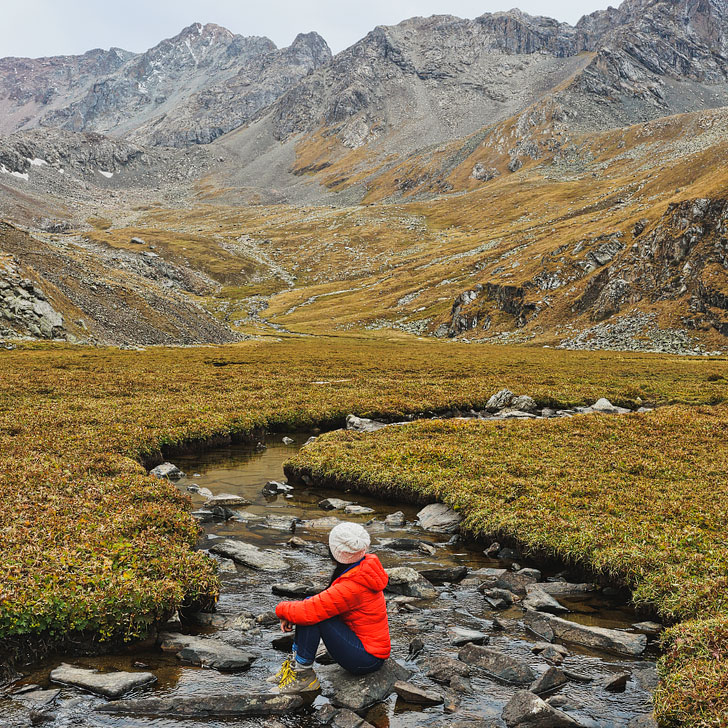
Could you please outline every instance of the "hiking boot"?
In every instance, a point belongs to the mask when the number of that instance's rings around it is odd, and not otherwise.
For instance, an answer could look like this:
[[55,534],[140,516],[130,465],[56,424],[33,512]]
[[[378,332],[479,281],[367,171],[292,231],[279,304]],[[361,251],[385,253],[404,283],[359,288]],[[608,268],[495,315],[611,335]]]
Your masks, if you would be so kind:
[[283,664],[281,668],[275,677],[277,684],[277,692],[280,694],[296,694],[314,692],[320,691],[320,683],[312,666],[306,666],[299,663],[293,658],[288,658]]

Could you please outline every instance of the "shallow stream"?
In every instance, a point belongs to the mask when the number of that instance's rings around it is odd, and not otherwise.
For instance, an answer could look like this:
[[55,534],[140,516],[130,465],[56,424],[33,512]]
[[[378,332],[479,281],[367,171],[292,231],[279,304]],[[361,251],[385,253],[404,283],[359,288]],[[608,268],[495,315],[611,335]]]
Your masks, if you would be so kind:
[[[185,726],[316,726],[316,709],[327,701],[323,697],[303,713],[266,719],[184,720],[165,718],[134,718],[98,714],[93,709],[105,702],[103,698],[49,682],[49,671],[62,662],[106,670],[152,670],[158,681],[125,697],[227,695],[232,693],[270,690],[264,679],[276,671],[285,655],[271,648],[271,640],[282,635],[276,624],[240,630],[220,623],[244,611],[254,616],[272,610],[280,599],[270,591],[274,582],[327,582],[332,566],[325,549],[328,530],[295,526],[295,535],[309,542],[310,548],[290,547],[290,519],[308,520],[330,516],[371,524],[372,545],[385,567],[411,566],[418,570],[447,566],[466,566],[471,570],[512,567],[512,560],[486,558],[481,548],[460,543],[446,545],[450,536],[425,532],[415,526],[417,507],[383,502],[370,497],[298,487],[286,495],[266,496],[260,491],[268,480],[283,480],[282,464],[308,439],[309,434],[290,434],[295,443],[284,446],[281,434],[268,436],[266,450],[248,446],[233,446],[174,459],[187,476],[178,482],[179,489],[206,488],[214,494],[229,493],[244,497],[252,504],[238,509],[247,513],[246,520],[217,521],[204,524],[203,550],[223,538],[239,539],[279,553],[292,567],[283,573],[268,573],[226,563],[215,626],[184,625],[180,631],[211,634],[234,646],[243,647],[259,655],[248,672],[228,673],[181,664],[176,657],[153,646],[107,657],[53,657],[10,688],[15,691],[29,685],[61,689],[48,712],[48,726],[87,726],[115,728],[181,728]],[[438,598],[411,606],[389,600],[393,656],[413,670],[412,682],[448,694],[444,705],[423,709],[399,702],[394,695],[368,712],[367,719],[378,728],[451,725],[456,721],[483,721],[480,725],[500,725],[501,711],[516,689],[473,671],[470,690],[454,694],[426,678],[428,660],[438,655],[458,656],[447,628],[455,626],[487,632],[492,648],[525,659],[539,675],[550,665],[530,649],[540,640],[527,632],[522,623],[524,611],[518,605],[494,612],[477,590],[478,576],[462,583],[437,586]],[[564,710],[583,725],[598,728],[626,726],[637,716],[650,712],[650,695],[656,682],[654,646],[653,642],[639,660],[570,645],[562,669],[590,678],[591,682],[571,681],[558,691]],[[640,619],[615,596],[607,597],[600,590],[562,603],[572,611],[565,618],[595,626],[631,630]],[[30,706],[18,695],[0,700],[0,727],[11,728],[30,725]],[[319,508],[318,502],[327,497],[345,498],[375,510],[370,515],[348,516]],[[411,537],[436,545],[435,555],[416,551],[394,551],[381,546],[383,539]],[[605,678],[624,672],[631,674],[623,692],[609,692],[600,685]],[[404,512],[408,525],[399,529],[384,526],[384,517],[396,511]],[[414,660],[408,661],[409,642],[416,637],[424,639],[424,651]],[[193,504],[199,508],[207,498],[192,491]],[[519,559],[520,566],[540,568],[539,564]],[[494,629],[493,618],[497,618],[505,629]],[[544,579],[556,576],[544,570]]]

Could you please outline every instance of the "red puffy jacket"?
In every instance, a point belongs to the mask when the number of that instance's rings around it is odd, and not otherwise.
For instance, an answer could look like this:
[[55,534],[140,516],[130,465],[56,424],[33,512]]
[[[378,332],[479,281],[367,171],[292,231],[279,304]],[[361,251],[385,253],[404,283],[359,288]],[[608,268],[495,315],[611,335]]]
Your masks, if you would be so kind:
[[317,595],[302,601],[283,601],[278,604],[275,611],[277,616],[294,624],[311,625],[337,616],[354,631],[369,654],[384,659],[390,657],[391,647],[386,606],[383,591],[389,579],[377,556],[367,554],[360,564],[348,570],[333,582],[331,586]]

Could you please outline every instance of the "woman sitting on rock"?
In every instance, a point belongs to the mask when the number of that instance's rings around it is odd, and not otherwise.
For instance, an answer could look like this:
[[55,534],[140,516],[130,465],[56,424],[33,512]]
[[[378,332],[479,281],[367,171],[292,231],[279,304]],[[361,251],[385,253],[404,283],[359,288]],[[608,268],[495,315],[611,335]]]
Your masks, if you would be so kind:
[[317,692],[321,687],[312,666],[321,639],[331,658],[350,673],[362,675],[378,670],[390,655],[391,647],[386,606],[383,591],[388,582],[388,577],[377,556],[366,553],[371,541],[369,535],[361,525],[350,523],[340,523],[332,529],[329,535],[329,548],[336,565],[328,588],[317,595],[301,601],[282,601],[275,609],[283,631],[296,630],[292,657],[286,660],[276,676],[280,693]]

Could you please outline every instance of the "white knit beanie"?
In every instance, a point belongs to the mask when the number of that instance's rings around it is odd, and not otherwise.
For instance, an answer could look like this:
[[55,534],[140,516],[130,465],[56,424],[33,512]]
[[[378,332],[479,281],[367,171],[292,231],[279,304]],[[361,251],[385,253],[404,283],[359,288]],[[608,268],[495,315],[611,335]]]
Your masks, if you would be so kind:
[[370,544],[370,536],[364,527],[356,523],[344,522],[337,525],[329,532],[329,547],[336,561],[343,564],[355,563],[364,557]]

